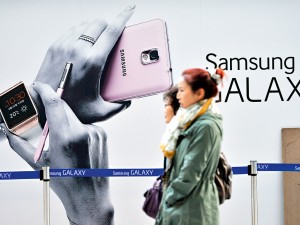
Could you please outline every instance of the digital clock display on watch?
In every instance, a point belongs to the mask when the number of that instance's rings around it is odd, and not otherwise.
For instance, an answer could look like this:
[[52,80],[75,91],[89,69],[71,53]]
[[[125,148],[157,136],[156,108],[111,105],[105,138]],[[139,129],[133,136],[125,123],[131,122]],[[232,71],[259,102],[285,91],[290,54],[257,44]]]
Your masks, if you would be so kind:
[[8,128],[11,129],[37,114],[37,112],[28,93],[26,88],[25,87],[24,83],[20,83],[10,90],[0,96],[0,105],[1,113],[5,121]]

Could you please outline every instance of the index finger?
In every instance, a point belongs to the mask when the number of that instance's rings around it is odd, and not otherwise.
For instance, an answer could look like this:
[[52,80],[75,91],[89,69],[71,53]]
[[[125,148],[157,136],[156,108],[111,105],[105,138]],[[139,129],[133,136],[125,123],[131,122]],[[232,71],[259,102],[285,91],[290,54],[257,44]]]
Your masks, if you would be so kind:
[[105,59],[106,59],[112,48],[113,48],[119,37],[123,31],[127,22],[130,18],[134,11],[135,7],[135,5],[130,5],[115,18],[112,23],[110,23],[102,33],[92,48],[92,51],[98,51],[94,53],[100,57],[100,58]]

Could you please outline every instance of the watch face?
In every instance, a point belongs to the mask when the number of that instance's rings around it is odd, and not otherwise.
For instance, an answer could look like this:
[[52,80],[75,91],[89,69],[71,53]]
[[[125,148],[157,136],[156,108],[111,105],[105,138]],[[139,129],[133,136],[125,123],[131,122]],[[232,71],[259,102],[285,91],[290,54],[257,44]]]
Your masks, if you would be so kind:
[[7,92],[0,96],[0,108],[5,121],[8,128],[11,129],[37,114],[36,110],[26,89],[24,84],[20,83],[13,88]]

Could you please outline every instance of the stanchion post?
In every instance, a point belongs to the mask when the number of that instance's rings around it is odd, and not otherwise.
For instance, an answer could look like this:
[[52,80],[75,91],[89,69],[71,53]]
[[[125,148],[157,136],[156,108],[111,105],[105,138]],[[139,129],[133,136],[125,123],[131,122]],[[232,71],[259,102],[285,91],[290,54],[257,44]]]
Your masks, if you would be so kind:
[[252,221],[252,225],[258,225],[258,206],[257,189],[257,161],[250,161],[250,165],[248,167],[248,175],[252,176],[251,177],[251,203]]
[[50,167],[46,166],[47,167],[42,167],[40,178],[43,182],[43,205],[44,219],[43,217],[44,223],[42,224],[46,225],[50,225],[50,188],[49,184],[50,180]]

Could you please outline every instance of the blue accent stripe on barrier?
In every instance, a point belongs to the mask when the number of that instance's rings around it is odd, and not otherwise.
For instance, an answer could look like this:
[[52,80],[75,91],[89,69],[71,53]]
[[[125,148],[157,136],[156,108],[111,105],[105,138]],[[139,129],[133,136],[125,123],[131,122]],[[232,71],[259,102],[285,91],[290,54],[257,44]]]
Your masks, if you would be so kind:
[[160,168],[158,169],[50,169],[50,177],[130,177],[141,177],[154,176],[158,176],[162,175],[164,170]]
[[235,175],[248,174],[248,166],[243,166],[239,167],[232,167],[233,175]]
[[290,164],[272,163],[257,163],[257,170],[260,171],[280,171],[284,172],[288,171],[293,172],[300,172],[300,164]]
[[40,171],[18,171],[14,172],[0,172],[0,180],[7,180],[24,179],[39,179],[40,177]]
[[[142,177],[157,176],[162,175],[164,170],[161,168],[137,168],[135,169],[50,169],[50,177],[85,177]],[[257,171],[267,171],[296,172],[300,172],[300,164],[292,164],[270,163],[257,163]],[[40,179],[40,171],[14,171],[12,172],[0,172],[0,180],[5,180],[28,179]],[[248,174],[248,166],[242,166],[238,167],[232,167],[233,173],[235,175]]]

